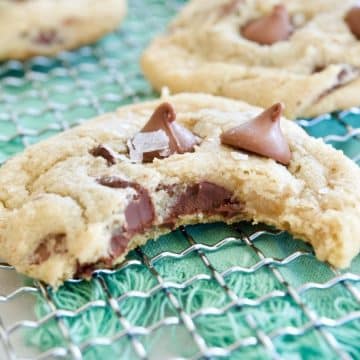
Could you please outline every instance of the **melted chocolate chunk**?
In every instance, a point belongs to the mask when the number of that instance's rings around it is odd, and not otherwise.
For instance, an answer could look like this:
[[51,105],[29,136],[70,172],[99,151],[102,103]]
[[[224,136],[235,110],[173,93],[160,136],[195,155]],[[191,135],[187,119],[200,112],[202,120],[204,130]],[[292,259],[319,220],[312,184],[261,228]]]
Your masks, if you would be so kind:
[[31,264],[38,265],[48,260],[52,253],[57,254],[66,253],[65,244],[66,234],[62,233],[57,234],[50,234],[43,238],[38,246],[35,251],[31,258]]
[[278,103],[269,108],[252,120],[246,123],[231,129],[225,132],[221,135],[221,140],[222,144],[228,145],[236,148],[241,149],[267,157],[271,158],[285,165],[288,165],[291,159],[291,154],[288,143],[284,137],[280,127],[280,120],[283,109],[283,105]]
[[346,15],[345,20],[350,30],[356,38],[360,40],[360,6],[355,6],[350,9]]
[[97,262],[93,263],[85,263],[81,264],[77,261],[76,267],[76,271],[74,277],[77,278],[81,278],[90,279],[92,274],[95,270],[100,269],[105,267],[109,267],[108,268],[112,266],[113,257],[109,256],[111,257],[104,258],[100,258]]
[[87,263],[83,264],[77,263],[77,266],[74,278],[81,278],[90,279],[92,274],[95,269],[96,271],[97,266],[103,262],[99,261],[98,263],[93,264]]
[[119,229],[115,230],[112,236],[111,241],[111,258],[115,259],[123,253],[124,253],[127,247],[130,240],[128,234],[126,234],[126,231],[122,228],[123,229]]
[[176,202],[172,207],[168,216],[165,222],[168,224],[176,221],[179,216],[195,214],[196,213],[203,213],[209,215],[221,215],[227,217],[231,217],[239,213],[243,209],[243,205],[233,199],[233,194],[226,189],[213,183],[204,181],[200,183],[188,186],[184,192],[180,194]]
[[[142,188],[139,184],[123,180],[117,177],[105,177],[97,180],[99,183],[112,188],[122,188],[133,187],[137,192],[137,196],[130,202],[125,211],[126,225],[115,230],[112,235],[110,253],[109,257],[99,259],[95,264],[77,264],[76,277],[90,277],[92,272],[101,266],[110,267],[114,260],[126,251],[130,240],[134,235],[143,233],[147,230],[151,228],[155,217],[153,205],[146,189]],[[209,215],[219,215],[229,218],[239,214],[243,209],[243,204],[235,200],[231,192],[224,188],[211,182],[203,181],[203,182],[187,186],[185,190],[179,194],[176,190],[177,185],[166,185],[160,184],[156,191],[167,191],[170,196],[177,198],[162,226],[172,226],[177,221],[179,216],[201,213]]]
[[134,189],[137,193],[130,203],[128,205],[125,210],[125,216],[126,222],[125,231],[129,234],[142,233],[146,229],[152,226],[152,223],[155,217],[154,209],[151,198],[149,195],[148,191],[138,184],[133,182],[129,182],[122,179],[118,177],[103,177],[97,180],[102,185],[113,188],[122,188],[122,189],[130,187]]
[[113,257],[117,257],[124,252],[130,239],[135,235],[143,233],[150,228],[151,228],[155,218],[155,210],[150,196],[147,190],[137,183],[126,181],[118,177],[103,177],[97,180],[101,185],[113,188],[120,188],[122,189],[130,187],[134,189],[137,193],[127,206],[124,213],[126,223],[121,230],[117,229],[114,233],[111,240],[111,249]]
[[153,204],[147,190],[143,188],[140,188],[136,197],[130,203],[125,210],[125,217],[127,225],[126,228],[127,233],[130,234],[143,233],[146,229],[151,228],[153,221],[155,217]]
[[142,153],[144,162],[152,162],[154,158],[165,158],[173,154],[178,153],[180,154],[188,152],[193,152],[195,146],[198,142],[197,137],[189,130],[175,122],[176,116],[175,112],[172,106],[167,103],[163,103],[156,109],[146,125],[142,128],[141,133],[152,133],[160,130],[164,131],[169,140],[167,152],[162,149],[156,151],[146,152]]
[[253,20],[244,26],[241,31],[243,36],[247,39],[258,43],[262,45],[271,45],[275,43],[280,41],[284,41],[288,39],[292,33],[294,28],[291,22],[290,17],[284,5],[278,5],[273,8],[272,13],[259,19]]
[[104,158],[109,166],[114,165],[116,162],[115,158],[110,149],[103,145],[100,145],[90,150],[90,154],[91,154],[96,157],[100,157]]

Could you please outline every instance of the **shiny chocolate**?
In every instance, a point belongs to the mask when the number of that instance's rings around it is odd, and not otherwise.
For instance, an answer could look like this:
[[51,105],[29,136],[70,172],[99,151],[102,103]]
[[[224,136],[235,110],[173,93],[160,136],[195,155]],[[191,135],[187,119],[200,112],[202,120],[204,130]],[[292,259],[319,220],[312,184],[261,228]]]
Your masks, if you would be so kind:
[[103,177],[97,180],[101,185],[113,188],[119,188],[124,189],[129,187],[135,190],[136,194],[127,206],[124,212],[125,216],[125,225],[120,229],[116,229],[111,240],[111,255],[115,258],[125,251],[126,248],[129,241],[134,235],[143,233],[152,226],[155,219],[155,210],[150,196],[147,190],[137,183],[127,181],[115,176]]
[[345,17],[345,21],[347,24],[350,30],[356,38],[360,40],[360,6],[353,6],[348,12]]
[[262,45],[271,45],[276,43],[280,41],[284,41],[288,39],[292,33],[294,29],[289,15],[285,6],[283,5],[278,5],[273,8],[272,13],[261,18],[253,20],[246,24],[241,30],[242,35],[247,39]]
[[272,106],[250,121],[227,131],[221,135],[221,140],[222,144],[231,146],[235,148],[244,150],[273,159],[282,164],[288,165],[291,159],[291,154],[288,143],[281,130],[280,124],[280,120],[283,109],[283,106],[280,102]]
[[175,122],[176,116],[174,109],[169,103],[163,103],[157,107],[149,120],[140,133],[151,133],[159,130],[163,130],[169,139],[169,148],[165,152],[163,148],[162,150],[143,153],[143,162],[152,162],[154,158],[165,158],[173,154],[178,153],[180,154],[188,152],[193,152],[195,146],[198,142],[197,137],[189,130]]
[[[223,187],[207,181],[203,181],[199,183],[187,186],[185,190],[180,193],[175,203],[172,207],[168,216],[165,222],[170,223],[175,222],[179,216],[189,215],[197,213],[201,213],[209,215],[220,215],[228,218],[238,214],[242,211],[243,205],[234,199],[232,193]],[[174,193],[172,188],[170,193]]]

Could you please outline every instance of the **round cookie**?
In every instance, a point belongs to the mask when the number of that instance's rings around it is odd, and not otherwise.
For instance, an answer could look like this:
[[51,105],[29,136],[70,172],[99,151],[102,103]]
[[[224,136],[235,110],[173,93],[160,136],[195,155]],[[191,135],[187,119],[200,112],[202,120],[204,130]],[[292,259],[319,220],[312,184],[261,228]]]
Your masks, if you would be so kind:
[[191,91],[204,92],[240,99],[259,106],[267,107],[278,101],[282,101],[286,106],[285,114],[290,118],[305,116],[314,116],[318,114],[360,105],[359,93],[360,89],[360,11],[356,0],[313,0],[212,0],[206,1],[192,0],[175,19],[165,34],[156,38],[142,56],[142,67],[146,77],[157,90],[166,85],[173,92]]
[[360,194],[358,190],[360,168],[342,153],[321,140],[310,137],[295,123],[281,117],[282,105],[277,103],[265,111],[242,102],[201,94],[181,94],[164,99],[124,107],[30,147],[6,163],[0,170],[0,256],[21,272],[56,286],[74,276],[87,277],[93,269],[113,266],[122,261],[130,250],[181,225],[219,221],[231,223],[242,220],[265,223],[290,232],[295,236],[312,244],[318,258],[339,267],[347,267],[360,250]]
[[0,2],[0,60],[15,59],[23,60],[32,56],[41,55],[49,56],[54,55],[61,51],[75,48],[82,45],[94,42],[102,36],[116,28],[126,13],[126,0],[105,0],[101,1],[95,0],[61,0],[57,1],[51,0],[6,0]]

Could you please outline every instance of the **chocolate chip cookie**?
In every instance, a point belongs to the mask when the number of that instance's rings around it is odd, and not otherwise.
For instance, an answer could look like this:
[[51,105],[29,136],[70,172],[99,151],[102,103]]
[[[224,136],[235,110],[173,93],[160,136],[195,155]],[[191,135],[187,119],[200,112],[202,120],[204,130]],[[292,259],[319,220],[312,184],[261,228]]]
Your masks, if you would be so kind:
[[356,0],[320,0],[314,1],[292,0],[215,0],[209,1],[191,0],[169,27],[167,33],[155,39],[142,56],[142,67],[146,76],[157,90],[167,85],[172,92],[191,91],[205,92],[244,100],[255,105],[267,107],[277,101],[282,101],[286,106],[285,114],[290,118],[310,116],[360,105],[360,5]]
[[63,0],[59,1],[49,0],[1,0],[0,5],[0,60],[13,59],[24,59],[38,55],[53,55],[61,51],[70,49],[93,42],[105,34],[115,29],[119,24],[126,12],[126,0],[105,0],[101,1],[93,0]]
[[282,117],[283,105],[277,102],[265,110],[234,100],[199,94],[181,94],[156,101],[127,106],[30,147],[23,153],[8,161],[0,170],[0,255],[19,271],[57,286],[70,277],[88,277],[91,270],[102,267],[111,267],[122,261],[130,250],[181,225],[217,221],[231,223],[242,220],[266,223],[287,231],[313,245],[318,258],[339,267],[347,267],[360,248],[360,195],[358,188],[360,168],[340,152],[320,140],[308,136],[297,124]]

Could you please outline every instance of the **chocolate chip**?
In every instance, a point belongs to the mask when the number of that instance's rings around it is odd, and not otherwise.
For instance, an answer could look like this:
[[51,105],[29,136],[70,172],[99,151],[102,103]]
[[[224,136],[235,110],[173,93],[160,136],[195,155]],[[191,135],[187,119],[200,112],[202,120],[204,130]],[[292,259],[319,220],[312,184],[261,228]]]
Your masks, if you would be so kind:
[[100,157],[104,158],[109,166],[113,165],[117,162],[116,161],[111,149],[110,149],[104,145],[100,145],[90,150],[90,154],[91,154],[96,157]]
[[138,149],[142,154],[143,162],[152,162],[154,158],[164,158],[176,153],[180,154],[194,151],[195,144],[198,144],[198,138],[189,130],[175,122],[176,116],[174,109],[169,103],[164,103],[157,107],[148,122],[141,131],[141,133],[153,133],[162,130],[168,138],[168,148],[165,152],[163,148],[156,151],[146,152],[142,152],[143,149]]
[[333,92],[338,89],[359,77],[360,72],[359,68],[349,65],[344,65],[344,66],[340,71],[337,76],[337,80],[335,84],[320,94],[316,100],[317,103],[319,101]]
[[115,259],[125,252],[126,249],[130,240],[124,229],[122,228],[123,229],[119,229],[115,230],[111,238],[111,257]]
[[54,29],[42,29],[35,38],[34,41],[35,42],[41,45],[47,45],[45,46],[51,45],[54,43],[59,42],[58,34],[56,30]]
[[125,252],[132,237],[137,234],[142,234],[152,226],[155,218],[155,212],[153,204],[147,190],[143,188],[140,184],[133,182],[124,180],[116,176],[108,176],[97,179],[97,182],[102,185],[115,189],[125,189],[130,187],[136,191],[136,195],[131,200],[125,209],[125,224],[120,228],[114,229],[110,241],[109,257],[99,259],[95,264],[78,264],[76,274],[77,277],[90,277],[92,272],[101,265],[108,267],[112,266],[114,260]]
[[83,264],[77,263],[76,271],[74,277],[75,278],[83,278],[88,279],[90,278],[92,273],[96,268],[97,263],[93,264],[87,264],[89,263]]
[[280,127],[280,120],[283,109],[283,105],[281,103],[277,103],[266,110],[252,120],[246,123],[231,129],[225,132],[221,135],[221,140],[222,144],[229,145],[236,148],[241,149],[267,157],[271,158],[285,165],[288,165],[291,159],[291,154],[288,143],[284,137]]
[[348,12],[345,17],[345,21],[347,24],[350,30],[356,38],[360,40],[360,6],[353,6]]
[[56,234],[50,234],[43,238],[31,257],[30,264],[38,265],[44,262],[49,259],[52,254],[60,254],[66,252],[65,246],[66,234],[62,233]]
[[125,224],[120,232],[118,229],[113,235],[111,242],[112,253],[114,251],[117,258],[126,248],[129,241],[134,235],[143,233],[150,228],[151,228],[155,218],[155,210],[150,196],[147,190],[139,184],[133,182],[129,182],[118,177],[112,176],[114,177],[102,177],[97,180],[101,185],[113,188],[133,188],[136,192],[136,194],[127,206],[124,212],[125,218]]
[[284,5],[278,5],[273,8],[273,10],[271,14],[255,20],[251,21],[244,26],[241,31],[243,36],[247,39],[258,43],[262,45],[271,45],[277,42],[287,40],[293,32],[293,26],[290,18],[286,8]]
[[125,210],[126,228],[127,232],[131,234],[139,233],[143,233],[147,229],[151,227],[155,217],[153,204],[147,190],[142,187],[138,192],[138,194],[129,204]]
[[233,199],[233,194],[225,188],[210,182],[204,181],[193,185],[187,186],[185,190],[178,197],[175,203],[172,207],[164,223],[170,223],[175,222],[179,216],[201,213],[209,215],[221,215],[227,217],[231,217],[239,213],[243,208],[244,205]]
[[120,188],[122,189],[130,187],[135,189],[136,191],[140,186],[140,185],[136,183],[127,181],[122,179],[122,178],[115,176],[105,176],[97,179],[97,182],[102,185],[107,187],[114,188]]
[[[133,187],[137,192],[137,194],[127,207],[125,211],[126,224],[123,226],[114,230],[112,234],[109,257],[99,259],[95,264],[77,264],[76,277],[90,277],[92,272],[97,268],[101,266],[111,266],[114,260],[124,253],[127,250],[129,242],[134,235],[142,233],[151,228],[154,221],[155,215],[153,205],[147,190],[135,183],[126,181],[116,177],[106,177],[98,179],[99,183],[112,188],[122,188]],[[235,200],[231,192],[224,188],[211,182],[204,181],[200,183],[187,186],[180,194],[176,189],[177,185],[159,185],[156,191],[167,191],[171,197],[178,196],[162,226],[171,226],[177,221],[179,216],[200,213],[210,215],[220,215],[229,218],[239,214],[243,209],[243,204]]]
[[312,74],[321,72],[326,69],[326,66],[324,65],[318,65],[314,67],[312,73],[314,73]]
[[33,255],[31,262],[32,264],[36,264],[37,265],[45,261],[50,257],[51,253],[49,249],[47,244],[42,242],[36,249]]

